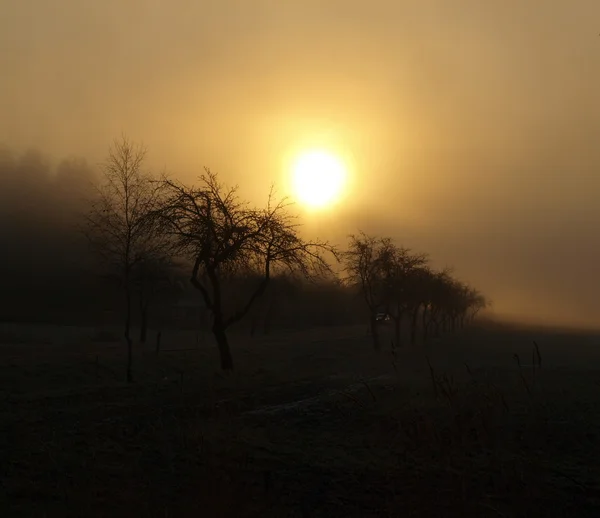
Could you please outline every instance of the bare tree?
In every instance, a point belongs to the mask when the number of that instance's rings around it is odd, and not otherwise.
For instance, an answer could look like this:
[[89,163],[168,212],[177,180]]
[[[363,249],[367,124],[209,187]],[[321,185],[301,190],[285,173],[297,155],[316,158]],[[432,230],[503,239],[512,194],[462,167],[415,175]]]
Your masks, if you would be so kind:
[[427,284],[432,272],[427,264],[423,264],[414,268],[407,280],[404,296],[406,302],[407,310],[410,316],[410,342],[412,346],[416,343],[418,324],[419,326],[419,315],[424,313],[426,309],[427,299]]
[[358,286],[370,312],[370,326],[375,348],[380,348],[376,314],[382,307],[394,322],[395,336],[395,345],[400,346],[402,320],[414,308],[420,305],[419,285],[417,281],[418,273],[427,264],[427,255],[415,254],[406,248],[397,246],[390,237],[379,238],[362,234],[350,236],[350,246],[345,255],[346,271],[350,280]]
[[[212,314],[212,331],[219,349],[222,370],[233,370],[233,361],[226,331],[232,325],[244,318],[258,298],[262,297],[276,268],[285,268],[311,276],[315,272],[331,270],[324,254],[329,252],[336,256],[336,248],[323,241],[305,241],[299,234],[299,225],[296,218],[290,214],[285,201],[275,202],[272,190],[265,209],[252,208],[238,199],[236,187],[228,188],[219,183],[217,175],[206,169],[200,180],[200,187],[188,186],[166,179],[162,182],[167,195],[159,213],[163,226],[163,230],[175,240],[179,252],[188,257],[192,261],[191,283],[200,293],[206,306]],[[260,272],[255,285],[244,301],[240,301],[235,309],[229,309],[224,298],[224,285],[227,279],[242,271]]]
[[107,159],[103,166],[103,183],[98,189],[87,218],[85,232],[94,250],[112,276],[119,282],[125,296],[124,337],[127,344],[127,360],[126,375],[128,383],[133,381],[133,361],[131,332],[132,312],[132,302],[136,269],[143,261],[153,255],[157,255],[163,246],[163,241],[158,231],[157,221],[154,217],[160,198],[160,184],[152,181],[152,177],[143,169],[146,150],[143,146],[135,144],[124,136],[114,142],[109,151]]
[[465,319],[470,323],[474,321],[480,311],[490,308],[492,305],[492,301],[490,300],[484,295],[475,289],[471,289],[470,296],[470,302],[468,310],[465,315]]
[[453,289],[453,280],[450,269],[445,269],[441,271],[430,271],[428,277],[425,282],[425,302],[423,306],[423,311],[422,320],[424,340],[426,341],[429,335],[429,330],[433,325],[433,330],[434,336],[438,336],[442,330],[448,317],[448,310]]
[[377,323],[377,312],[385,302],[385,275],[382,258],[385,254],[385,240],[362,233],[349,236],[350,241],[348,249],[343,255],[346,274],[349,282],[356,285],[368,309],[371,334],[375,351],[381,348]]
[[490,303],[486,297],[477,290],[467,285],[464,285],[459,302],[459,307],[457,315],[458,325],[460,328],[464,328],[467,323],[471,324],[480,311],[489,307]]
[[409,249],[397,246],[387,237],[382,242],[382,246],[380,254],[381,270],[384,276],[386,306],[389,314],[394,321],[395,333],[395,346],[399,347],[401,343],[401,328],[403,320],[419,302],[418,293],[414,293],[418,287],[418,276],[420,269],[426,266],[428,256],[421,254],[415,254]]
[[478,291],[452,276],[449,269],[437,272],[430,271],[423,278],[422,327],[425,341],[428,337],[430,327],[433,326],[434,335],[438,336],[441,331],[454,331],[465,326],[467,322],[471,323],[479,311],[487,307],[489,303],[485,297]]

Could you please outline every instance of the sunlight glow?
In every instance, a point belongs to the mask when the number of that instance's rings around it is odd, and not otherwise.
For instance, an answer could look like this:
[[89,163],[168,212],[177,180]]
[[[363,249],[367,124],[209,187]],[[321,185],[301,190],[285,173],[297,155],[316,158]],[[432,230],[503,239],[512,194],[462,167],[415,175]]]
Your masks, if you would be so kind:
[[302,203],[315,208],[327,206],[335,202],[341,195],[347,179],[347,168],[339,158],[325,151],[313,150],[301,154],[294,162],[292,168],[292,184],[295,195]]

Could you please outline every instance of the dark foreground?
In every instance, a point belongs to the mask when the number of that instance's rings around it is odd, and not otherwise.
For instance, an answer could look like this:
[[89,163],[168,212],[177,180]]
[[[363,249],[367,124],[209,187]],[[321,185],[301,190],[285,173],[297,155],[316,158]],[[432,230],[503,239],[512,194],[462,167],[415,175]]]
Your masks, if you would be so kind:
[[591,335],[508,329],[475,329],[428,345],[374,354],[362,327],[281,335],[251,342],[241,338],[232,340],[239,371],[226,378],[216,372],[217,359],[210,342],[197,344],[192,336],[170,336],[159,355],[151,347],[136,352],[136,384],[123,385],[122,347],[108,343],[0,344],[0,516],[13,517],[132,517],[264,517],[334,517],[461,516],[486,517],[555,516],[600,517],[600,338]]

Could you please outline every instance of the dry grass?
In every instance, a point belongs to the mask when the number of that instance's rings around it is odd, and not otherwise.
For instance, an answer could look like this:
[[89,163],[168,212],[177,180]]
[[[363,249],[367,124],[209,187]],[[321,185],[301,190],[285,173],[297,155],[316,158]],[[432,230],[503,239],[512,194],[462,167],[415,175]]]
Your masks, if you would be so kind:
[[312,516],[564,516],[597,516],[600,509],[597,430],[600,423],[600,351],[593,336],[507,330],[477,330],[421,348],[396,351],[393,366],[391,353],[373,354],[361,328],[319,330],[250,341],[238,336],[233,343],[239,372],[226,378],[216,371],[215,349],[196,345],[195,335],[163,333],[163,350],[157,356],[152,345],[136,351],[136,384],[123,385],[123,349],[116,345],[89,340],[88,344],[1,345],[0,430],[1,516]]

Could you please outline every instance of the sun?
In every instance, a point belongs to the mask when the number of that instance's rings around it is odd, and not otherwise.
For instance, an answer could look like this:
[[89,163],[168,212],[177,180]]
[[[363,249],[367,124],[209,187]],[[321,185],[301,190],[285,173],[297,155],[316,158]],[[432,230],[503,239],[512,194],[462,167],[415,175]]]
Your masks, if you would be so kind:
[[320,150],[313,150],[302,153],[293,163],[292,170],[292,184],[295,195],[302,203],[314,208],[320,208],[334,203],[342,194],[347,178],[347,170],[343,162],[333,154]]

